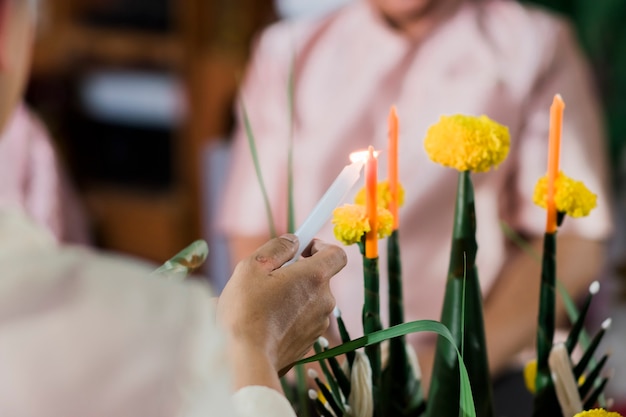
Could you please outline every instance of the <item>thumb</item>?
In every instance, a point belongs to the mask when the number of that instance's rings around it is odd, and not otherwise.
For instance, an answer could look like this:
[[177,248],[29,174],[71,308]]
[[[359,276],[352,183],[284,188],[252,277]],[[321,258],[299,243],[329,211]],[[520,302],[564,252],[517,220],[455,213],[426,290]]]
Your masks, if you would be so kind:
[[262,269],[268,272],[274,271],[282,266],[286,262],[293,258],[299,246],[299,241],[296,235],[290,234],[285,234],[283,235],[272,239],[259,248],[252,256],[252,260]]

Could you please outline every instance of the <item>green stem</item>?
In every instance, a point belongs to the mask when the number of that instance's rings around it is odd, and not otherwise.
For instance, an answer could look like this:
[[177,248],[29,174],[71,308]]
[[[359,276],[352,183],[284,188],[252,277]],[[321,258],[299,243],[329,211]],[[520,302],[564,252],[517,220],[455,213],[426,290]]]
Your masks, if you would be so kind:
[[546,233],[544,237],[544,248],[541,277],[540,292],[540,305],[538,318],[537,335],[537,361],[536,392],[539,393],[547,386],[552,384],[550,368],[548,362],[549,355],[553,345],[553,341],[555,325],[555,287],[556,265],[556,233]]
[[[366,335],[378,331],[382,329],[380,318],[379,291],[379,279],[378,258],[368,258],[363,256],[364,280],[364,303],[362,317],[364,334]],[[380,345],[374,345],[366,347],[365,352],[369,358],[372,371],[372,382],[375,387],[379,387],[381,375],[381,356]]]

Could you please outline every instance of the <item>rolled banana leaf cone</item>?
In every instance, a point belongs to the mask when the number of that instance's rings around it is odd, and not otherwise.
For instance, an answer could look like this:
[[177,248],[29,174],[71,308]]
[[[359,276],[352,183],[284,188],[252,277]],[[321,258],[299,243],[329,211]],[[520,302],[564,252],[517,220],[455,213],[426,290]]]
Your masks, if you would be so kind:
[[[385,416],[411,417],[422,415],[425,405],[421,384],[410,363],[407,354],[407,344],[405,336],[389,339],[389,358],[386,367],[383,372],[382,397],[382,409]],[[387,241],[389,293],[389,321],[390,326],[404,323],[403,293],[400,251],[398,231],[394,230]]]
[[[368,258],[363,255],[364,283],[364,302],[362,318],[364,334],[367,335],[382,329],[380,317],[379,284],[379,277],[378,258]],[[375,409],[375,416],[381,416],[380,411],[378,409],[381,403],[379,397],[381,382],[381,350],[380,343],[365,347],[365,352],[370,362],[372,373],[372,380]]]
[[[477,243],[475,237],[476,225],[473,188],[469,171],[459,173],[452,242],[451,254],[441,319],[441,323],[448,327],[453,336],[457,347],[461,353],[468,372],[477,417],[494,417],[492,387],[488,364],[484,328],[482,298],[475,261],[477,250]],[[444,338],[438,338],[426,415],[430,417],[453,416],[461,415],[457,403],[460,391],[459,370],[455,349]]]
[[196,240],[171,258],[153,272],[152,275],[175,279],[183,279],[198,270],[204,263],[209,253],[209,249],[205,240]]
[[[544,238],[544,244],[540,290],[538,323],[537,328],[537,363],[536,388],[533,409],[533,416],[542,416],[555,410],[559,410],[548,361],[553,342],[555,323],[555,298],[556,276],[556,233],[545,233]],[[556,415],[561,415],[559,411]]]

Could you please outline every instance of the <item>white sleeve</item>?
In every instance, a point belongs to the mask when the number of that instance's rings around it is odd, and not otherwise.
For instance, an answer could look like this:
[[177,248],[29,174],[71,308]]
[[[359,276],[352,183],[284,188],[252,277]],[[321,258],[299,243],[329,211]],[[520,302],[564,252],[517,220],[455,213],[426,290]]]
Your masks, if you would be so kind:
[[297,417],[288,400],[281,394],[273,389],[263,386],[249,386],[241,389],[233,395],[233,402],[237,417],[271,417]]

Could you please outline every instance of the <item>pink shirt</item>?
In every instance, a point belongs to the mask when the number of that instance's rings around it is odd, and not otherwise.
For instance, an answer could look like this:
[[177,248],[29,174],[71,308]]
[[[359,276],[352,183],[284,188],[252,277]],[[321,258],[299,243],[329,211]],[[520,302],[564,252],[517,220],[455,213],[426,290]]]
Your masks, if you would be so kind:
[[49,229],[58,240],[84,244],[89,240],[84,216],[76,198],[60,165],[51,141],[42,125],[29,111],[24,105],[17,107],[4,132],[0,132],[0,208],[22,208],[39,224]]
[[[569,27],[557,18],[514,2],[493,0],[482,2],[465,2],[457,12],[420,42],[412,42],[389,30],[366,2],[357,2],[319,21],[278,23],[262,33],[248,72],[242,95],[255,133],[263,173],[277,225],[283,232],[286,225],[286,166],[288,135],[287,81],[291,60],[295,53],[295,96],[294,175],[297,224],[302,222],[347,161],[350,153],[370,146],[387,149],[387,116],[391,105],[396,104],[400,120],[400,179],[406,190],[406,202],[399,212],[406,319],[439,319],[449,257],[457,172],[430,162],[422,146],[426,130],[442,115],[460,113],[474,115],[484,114],[509,127],[513,145],[507,160],[494,171],[473,175],[477,210],[478,267],[483,292],[488,292],[510,250],[500,227],[501,219],[528,236],[541,236],[545,227],[545,211],[533,205],[531,197],[536,180],[546,172],[549,109],[554,93],[560,93],[566,102],[561,157],[562,170],[598,194],[598,208],[586,219],[567,219],[560,233],[574,233],[593,239],[606,239],[611,229],[604,144],[598,106],[591,87],[589,73]],[[268,229],[262,201],[245,135],[240,126],[236,133],[232,168],[220,224],[227,233],[242,235],[267,235]],[[360,320],[363,290],[361,260],[356,246],[348,247],[349,264],[331,284],[353,337],[362,334]],[[381,241],[381,305],[386,311],[385,244]],[[379,159],[379,179],[386,179],[386,158]],[[330,223],[318,236],[334,242]]]

